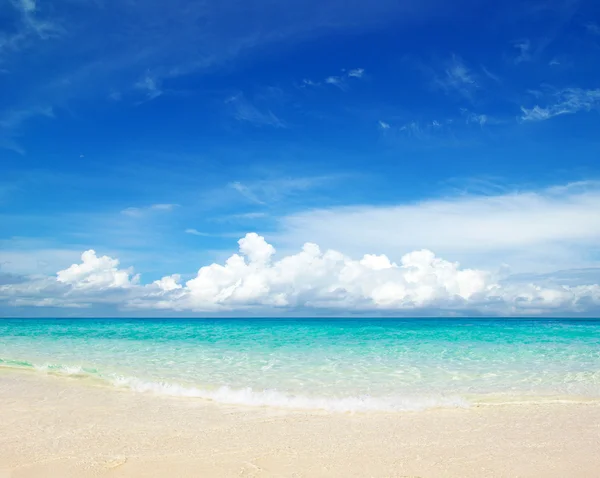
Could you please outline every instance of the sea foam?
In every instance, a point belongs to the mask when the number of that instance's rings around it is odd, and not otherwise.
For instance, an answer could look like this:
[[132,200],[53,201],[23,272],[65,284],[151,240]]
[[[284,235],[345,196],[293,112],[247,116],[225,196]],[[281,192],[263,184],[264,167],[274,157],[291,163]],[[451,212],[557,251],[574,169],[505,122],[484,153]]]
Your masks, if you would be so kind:
[[400,411],[418,411],[430,408],[448,407],[457,408],[467,408],[470,404],[464,398],[457,397],[373,397],[368,395],[341,397],[326,397],[295,395],[288,394],[275,390],[254,390],[250,388],[236,389],[226,386],[222,386],[213,390],[169,383],[146,381],[129,377],[117,377],[111,382],[118,387],[125,387],[137,392],[149,392],[160,395],[184,397],[194,397],[224,404],[235,405],[284,408],[308,410],[324,410],[334,412]]
[[333,412],[366,412],[419,411],[432,408],[467,408],[471,404],[460,396],[410,396],[376,397],[368,395],[340,397],[331,397],[300,395],[291,394],[272,389],[262,390],[254,390],[249,387],[236,389],[228,386],[221,386],[213,389],[165,382],[146,380],[135,377],[129,377],[112,374],[102,374],[96,370],[76,365],[67,365],[47,363],[39,364],[24,361],[0,359],[0,365],[6,368],[27,369],[53,375],[95,379],[114,387],[140,393],[148,393],[165,396],[197,398],[223,404],[256,407],[269,407],[302,410],[323,410]]

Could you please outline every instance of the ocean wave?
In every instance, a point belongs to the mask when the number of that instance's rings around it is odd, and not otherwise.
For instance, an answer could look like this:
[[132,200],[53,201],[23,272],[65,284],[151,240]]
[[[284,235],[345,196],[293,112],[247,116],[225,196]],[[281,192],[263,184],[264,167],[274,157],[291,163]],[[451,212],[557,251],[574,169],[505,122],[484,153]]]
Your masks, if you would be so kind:
[[224,404],[233,405],[284,408],[308,410],[323,410],[335,412],[397,411],[419,411],[431,408],[464,408],[469,407],[470,403],[460,397],[383,397],[361,396],[337,397],[316,397],[288,394],[275,390],[260,390],[256,391],[251,388],[236,389],[224,385],[214,390],[183,386],[176,384],[147,381],[129,377],[119,377],[113,380],[113,384],[118,387],[125,387],[138,392],[153,393],[159,395],[200,398]]
[[5,359],[0,358],[0,367],[18,369],[26,369],[53,374],[73,376],[85,376],[97,374],[97,370],[79,366],[56,364],[51,363],[37,364],[23,360]]
[[49,374],[83,378],[94,378],[114,387],[140,393],[150,393],[164,396],[196,398],[223,404],[256,407],[269,407],[302,410],[321,410],[333,412],[365,412],[418,411],[434,408],[466,408],[470,406],[469,402],[463,398],[455,396],[414,396],[376,397],[367,395],[340,397],[325,397],[289,394],[274,389],[256,390],[249,388],[238,389],[227,386],[210,389],[165,382],[149,381],[134,377],[130,377],[113,374],[103,374],[94,369],[73,365],[66,365],[46,363],[40,365],[25,361],[0,358],[0,367],[25,370],[26,369]]

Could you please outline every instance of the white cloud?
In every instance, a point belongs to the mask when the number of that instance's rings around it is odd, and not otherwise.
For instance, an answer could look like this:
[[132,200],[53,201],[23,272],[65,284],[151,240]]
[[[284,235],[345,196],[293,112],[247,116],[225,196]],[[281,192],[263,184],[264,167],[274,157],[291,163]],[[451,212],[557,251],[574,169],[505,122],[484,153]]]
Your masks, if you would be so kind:
[[492,122],[497,122],[485,114],[479,114],[466,110],[468,109],[461,109],[461,113],[465,118],[466,124],[477,124],[483,126]]
[[387,130],[390,129],[390,124],[386,122],[380,120],[378,123],[379,127],[383,130]]
[[19,0],[16,2],[24,12],[34,12],[36,9],[36,4],[35,0]]
[[163,291],[169,292],[175,290],[183,288],[179,283],[181,279],[181,276],[177,274],[172,274],[174,275],[164,277],[159,280],[154,281],[153,284]]
[[185,230],[185,233],[193,235],[205,237],[210,236],[210,234],[209,233],[201,232],[193,228],[189,228]]
[[32,244],[25,240],[13,239],[0,241],[0,271],[21,275],[36,274],[41,274],[46,275],[55,271],[71,263],[81,255],[81,250],[50,248],[44,248],[40,241],[33,241]]
[[439,141],[451,141],[455,139],[447,125],[452,124],[452,120],[446,120],[443,123],[437,120],[433,120],[424,122],[414,120],[397,128],[398,133],[404,138],[427,142],[427,143],[432,144]]
[[491,79],[497,83],[502,83],[502,82],[501,78],[497,75],[493,73],[484,66],[481,66],[482,70],[487,77]]
[[[298,193],[299,192],[330,185],[340,177],[333,176],[293,177],[281,177],[277,178],[245,182],[235,181],[227,185],[236,191],[247,200],[258,205],[267,205]],[[246,215],[245,218],[258,217],[263,213],[253,212],[250,216]]]
[[79,303],[61,299],[51,298],[36,299],[22,298],[17,298],[10,302],[11,305],[17,307],[29,307],[52,308],[76,308],[74,309],[88,308],[93,305],[89,303]]
[[20,109],[5,111],[0,117],[0,147],[11,150],[23,155],[25,154],[25,149],[21,147],[15,139],[18,135],[17,133],[22,124],[32,118],[37,117],[54,118],[54,112],[52,108],[38,106],[27,109]]
[[301,87],[313,87],[320,86],[320,83],[318,82],[313,81],[309,79],[303,79],[302,82]]
[[249,186],[247,186],[238,181],[230,183],[230,187],[234,189],[251,202],[262,205],[266,203],[260,199],[259,199]]
[[0,61],[4,60],[3,55],[13,54],[18,54],[35,43],[36,39],[44,41],[57,38],[65,33],[63,27],[48,17],[43,17],[37,5],[35,0],[12,0],[6,4],[10,4],[18,11],[18,19],[12,26],[8,21],[6,22],[4,32],[0,32]]
[[524,107],[521,107],[523,114],[520,118],[524,121],[539,121],[549,119],[553,117],[558,115],[556,114],[552,114],[551,110],[547,108],[543,108],[537,105],[532,108],[528,109]]
[[131,271],[118,269],[119,261],[106,256],[98,257],[93,250],[82,254],[82,262],[59,272],[55,278],[39,279],[24,283],[0,286],[0,299],[14,306],[65,307],[86,307],[98,303],[111,303],[120,307],[203,312],[211,313],[253,309],[278,313],[284,310],[354,310],[366,313],[379,310],[394,314],[415,314],[421,311],[435,311],[439,313],[460,313],[515,314],[584,313],[600,306],[600,286],[595,284],[582,286],[542,285],[524,282],[512,283],[503,281],[495,274],[482,270],[461,268],[459,264],[439,258],[431,251],[424,249],[404,254],[397,264],[384,255],[366,254],[356,260],[334,250],[322,251],[315,243],[305,243],[300,252],[275,259],[275,248],[258,234],[250,233],[238,241],[240,254],[233,254],[222,264],[213,264],[200,268],[196,276],[182,285],[180,275],[167,276],[148,285],[139,285]]
[[155,204],[149,207],[153,210],[164,211],[170,211],[177,207],[177,204],[164,203],[162,204]]
[[361,78],[363,77],[365,70],[362,68],[355,68],[357,69],[352,69],[348,71],[348,77]]
[[108,256],[97,257],[95,250],[88,250],[81,255],[82,264],[74,264],[67,269],[57,272],[57,282],[69,285],[75,290],[80,289],[101,290],[113,288],[127,288],[136,284],[139,280],[138,276],[131,277],[132,270],[118,270],[119,261]]
[[442,75],[439,75],[435,78],[434,83],[446,91],[456,91],[463,95],[463,96],[470,97],[473,91],[479,87],[479,85],[474,75],[459,56],[453,55],[447,63],[446,67]]
[[513,47],[519,51],[519,55],[515,59],[516,64],[529,61],[531,60],[531,53],[530,51],[531,47],[531,43],[529,39],[523,39],[513,43]]
[[121,211],[121,214],[131,217],[141,217],[153,212],[169,212],[175,209],[179,205],[175,204],[163,203],[165,204],[155,204],[145,207],[130,207],[125,209]]
[[251,219],[249,220],[263,218],[267,216],[267,213],[263,212],[250,212],[248,213],[236,214],[228,216],[231,218],[242,219]]
[[135,84],[135,88],[145,92],[148,100],[152,100],[162,95],[163,93],[162,89],[160,88],[159,79],[147,73],[144,77]]
[[348,70],[344,69],[340,71],[343,73],[340,75],[331,75],[327,77],[322,81],[315,81],[308,79],[304,79],[302,83],[301,87],[317,87],[322,85],[323,83],[329,85],[335,86],[343,90],[348,90],[348,85],[347,80],[355,80],[363,78],[365,71],[363,68],[356,68]]
[[565,88],[561,90],[555,91],[550,95],[548,105],[544,107],[536,105],[531,108],[521,107],[522,113],[521,120],[526,121],[540,121],[566,114],[573,114],[582,111],[590,111],[600,107],[600,89]]
[[228,98],[225,102],[227,104],[232,108],[232,114],[236,120],[249,123],[259,127],[264,126],[269,126],[277,128],[285,128],[286,124],[269,109],[262,110],[247,100],[241,92]]
[[56,37],[64,33],[63,28],[56,23],[48,19],[40,19],[38,15],[38,10],[36,0],[12,0],[13,5],[21,14],[21,27],[19,31],[10,38],[9,42],[14,50],[18,50],[21,44],[25,43],[29,37],[34,36],[44,40]]
[[342,87],[343,83],[343,79],[341,77],[337,76],[330,76],[326,78],[325,78],[324,82],[327,84],[333,85],[338,87]]
[[528,192],[519,191],[502,193],[498,195],[462,195],[392,206],[352,206],[310,210],[281,218],[280,230],[271,237],[289,247],[295,247],[307,241],[314,241],[327,247],[353,254],[376,251],[397,257],[398,252],[426,248],[453,259],[478,266],[499,267],[503,262],[509,264],[513,270],[521,272],[546,271],[595,265],[589,256],[600,244],[600,182],[586,182]]

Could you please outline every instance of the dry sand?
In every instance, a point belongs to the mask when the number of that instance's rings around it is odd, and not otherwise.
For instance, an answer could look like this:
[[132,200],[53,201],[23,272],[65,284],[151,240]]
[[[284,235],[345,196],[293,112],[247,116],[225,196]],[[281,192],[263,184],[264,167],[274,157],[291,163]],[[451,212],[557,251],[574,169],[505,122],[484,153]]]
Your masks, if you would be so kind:
[[600,404],[568,403],[487,406],[467,409],[428,410],[423,412],[351,414],[231,407],[199,400],[146,395],[81,384],[81,380],[43,376],[32,373],[0,372],[0,477],[254,477],[600,477]]

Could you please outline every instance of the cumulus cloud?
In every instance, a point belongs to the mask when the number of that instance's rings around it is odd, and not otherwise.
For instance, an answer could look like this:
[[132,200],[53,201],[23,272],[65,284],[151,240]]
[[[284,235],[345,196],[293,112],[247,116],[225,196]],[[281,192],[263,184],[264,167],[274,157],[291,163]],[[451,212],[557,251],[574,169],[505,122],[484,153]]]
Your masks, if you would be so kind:
[[157,286],[161,291],[169,292],[175,290],[183,288],[179,283],[181,276],[177,274],[172,274],[174,275],[164,277],[159,280],[153,282],[153,284]]
[[[130,270],[119,269],[119,260],[106,256],[98,257],[93,250],[84,252],[80,263],[58,272],[55,278],[32,279],[28,282],[0,286],[0,298],[15,306],[34,306],[87,307],[98,302],[111,302],[125,309],[138,308],[206,313],[220,313],[255,310],[276,313],[292,310],[383,312],[402,315],[435,310],[439,313],[471,313],[527,315],[545,313],[583,313],[600,305],[600,288],[597,284],[577,286],[506,282],[497,274],[482,270],[463,268],[457,263],[445,260],[426,249],[405,253],[397,264],[384,255],[366,254],[356,260],[335,250],[323,250],[315,243],[306,243],[299,252],[276,259],[276,249],[257,233],[248,233],[238,241],[239,252],[230,256],[223,264],[212,264],[200,268],[196,276],[183,284],[178,274],[166,276],[147,285],[141,285]],[[122,295],[109,295],[118,289]]]
[[56,278],[58,282],[69,285],[74,289],[91,290],[101,290],[113,288],[127,288],[137,284],[139,280],[139,276],[131,277],[131,270],[118,270],[119,261],[108,256],[97,257],[95,250],[88,250],[81,255],[81,264],[74,264],[67,269],[58,272]]

